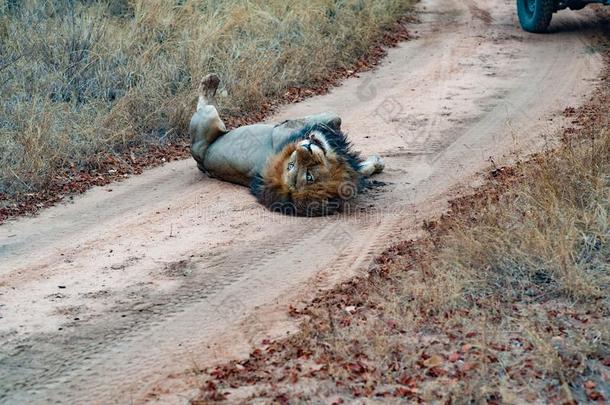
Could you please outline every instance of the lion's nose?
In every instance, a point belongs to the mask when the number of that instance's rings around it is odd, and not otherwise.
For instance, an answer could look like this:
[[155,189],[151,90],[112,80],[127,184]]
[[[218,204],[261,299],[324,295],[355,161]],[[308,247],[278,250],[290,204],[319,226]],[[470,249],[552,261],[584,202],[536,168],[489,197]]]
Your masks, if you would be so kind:
[[311,153],[313,153],[311,146],[311,143],[304,143],[302,146],[306,149]]

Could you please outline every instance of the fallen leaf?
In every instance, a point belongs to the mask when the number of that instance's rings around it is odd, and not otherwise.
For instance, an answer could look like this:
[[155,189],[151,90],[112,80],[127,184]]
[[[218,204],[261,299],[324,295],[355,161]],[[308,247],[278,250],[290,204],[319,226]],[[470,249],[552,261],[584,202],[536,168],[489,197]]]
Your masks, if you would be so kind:
[[438,355],[434,355],[429,358],[423,362],[425,366],[430,368],[440,366],[443,362],[443,358]]
[[587,394],[588,398],[593,401],[604,401],[605,399],[605,397],[600,392],[596,391],[588,391]]
[[415,389],[404,387],[399,387],[394,391],[393,395],[396,397],[407,397],[412,396],[417,394],[417,390]]
[[345,367],[351,372],[355,374],[361,374],[365,372],[366,371],[366,367],[361,363],[357,362],[359,363],[348,363]]
[[344,308],[345,311],[349,313],[351,313],[355,311],[356,310],[356,306],[355,306],[351,305],[353,306],[348,306]]
[[461,356],[459,352],[454,352],[449,355],[449,361],[454,362],[460,359]]
[[433,367],[429,369],[427,374],[433,377],[439,377],[446,374],[447,372],[443,368],[439,367]]

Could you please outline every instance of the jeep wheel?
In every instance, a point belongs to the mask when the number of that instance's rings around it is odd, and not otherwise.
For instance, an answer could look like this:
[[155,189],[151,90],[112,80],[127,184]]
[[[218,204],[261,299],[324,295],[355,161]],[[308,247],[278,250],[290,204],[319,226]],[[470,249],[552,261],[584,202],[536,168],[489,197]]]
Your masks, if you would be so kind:
[[517,0],[517,8],[519,20],[522,27],[525,31],[537,33],[541,33],[546,31],[550,23],[554,9],[554,0]]

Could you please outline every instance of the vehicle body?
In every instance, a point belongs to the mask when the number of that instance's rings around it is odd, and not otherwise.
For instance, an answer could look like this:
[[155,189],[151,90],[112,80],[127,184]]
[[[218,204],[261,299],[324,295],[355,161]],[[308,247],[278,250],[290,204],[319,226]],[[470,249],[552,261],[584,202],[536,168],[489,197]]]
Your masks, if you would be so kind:
[[583,9],[586,5],[595,3],[599,4],[610,5],[610,0],[517,0],[517,8],[519,20],[522,27],[525,31],[537,33],[546,32],[552,18],[553,13],[563,9],[569,8],[573,10]]

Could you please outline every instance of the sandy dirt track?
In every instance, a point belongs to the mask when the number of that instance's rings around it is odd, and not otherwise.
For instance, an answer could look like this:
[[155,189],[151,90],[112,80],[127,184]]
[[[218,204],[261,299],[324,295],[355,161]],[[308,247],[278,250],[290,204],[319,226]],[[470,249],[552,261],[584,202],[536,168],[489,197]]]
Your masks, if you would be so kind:
[[517,26],[513,0],[423,0],[418,6],[420,22],[410,26],[417,38],[391,50],[379,69],[348,80],[330,94],[284,108],[272,121],[330,110],[339,113],[354,145],[366,155],[376,153],[385,158],[387,171],[377,178],[387,185],[363,197],[351,212],[327,218],[290,218],[268,213],[242,188],[204,177],[190,160],[171,163],[120,183],[94,189],[69,204],[45,210],[38,217],[15,220],[0,227],[0,403],[140,403],[152,390],[169,389],[165,403],[188,400],[188,385],[180,378],[168,379],[169,374],[179,375],[190,367],[241,354],[265,336],[280,334],[294,326],[286,320],[286,306],[369,267],[372,257],[397,238],[415,234],[423,218],[442,209],[455,190],[477,183],[476,173],[491,166],[490,158],[498,164],[509,162],[515,151],[522,155],[545,146],[545,137],[564,125],[560,112],[567,106],[578,106],[594,88],[603,61],[595,51],[595,35],[600,24],[591,10],[558,13],[552,22],[552,35],[525,34]]

